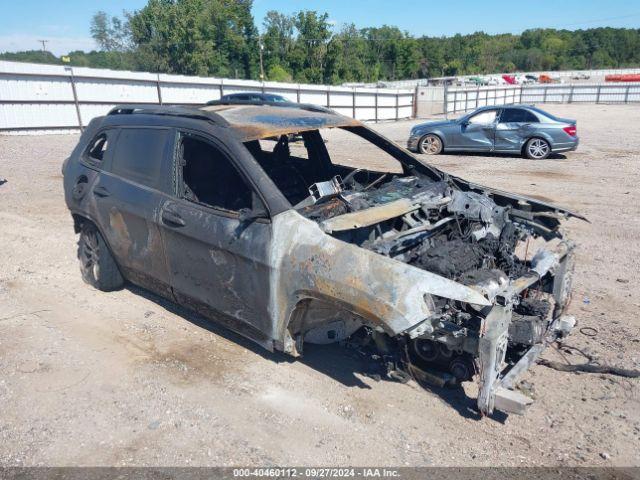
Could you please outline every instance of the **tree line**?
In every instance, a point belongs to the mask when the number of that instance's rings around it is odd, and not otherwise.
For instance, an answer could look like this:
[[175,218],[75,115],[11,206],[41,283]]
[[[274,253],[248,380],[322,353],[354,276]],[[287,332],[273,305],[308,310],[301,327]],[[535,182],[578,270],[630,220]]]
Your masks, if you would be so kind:
[[[74,51],[65,56],[64,61],[72,66],[135,70],[192,75],[258,79],[264,74],[265,80],[333,84],[504,72],[633,67],[640,65],[640,29],[596,28],[583,30],[531,29],[519,34],[490,35],[482,32],[446,37],[414,36],[394,26],[358,28],[351,23],[335,29],[326,13],[304,10],[288,15],[269,10],[258,29],[251,12],[253,0],[149,0],[146,6],[135,12],[126,12],[120,17],[97,12],[91,20],[90,31],[100,50],[88,52]],[[0,54],[0,59],[49,63],[63,63],[63,59],[43,50]]]

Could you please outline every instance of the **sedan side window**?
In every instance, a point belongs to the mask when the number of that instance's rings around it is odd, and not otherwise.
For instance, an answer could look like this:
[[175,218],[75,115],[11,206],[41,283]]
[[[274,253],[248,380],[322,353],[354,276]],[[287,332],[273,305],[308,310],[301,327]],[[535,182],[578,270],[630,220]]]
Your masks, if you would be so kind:
[[491,110],[487,111],[484,111],[473,116],[469,118],[468,122],[472,124],[486,125],[494,123],[497,114],[497,110]]
[[191,135],[183,134],[180,146],[182,173],[182,191],[180,196],[188,200],[216,208],[236,212],[246,208],[251,209],[254,196],[259,201],[242,177],[224,153],[211,143]]
[[528,111],[523,109],[508,108],[503,111],[500,119],[500,123],[539,123],[539,121],[535,115]]

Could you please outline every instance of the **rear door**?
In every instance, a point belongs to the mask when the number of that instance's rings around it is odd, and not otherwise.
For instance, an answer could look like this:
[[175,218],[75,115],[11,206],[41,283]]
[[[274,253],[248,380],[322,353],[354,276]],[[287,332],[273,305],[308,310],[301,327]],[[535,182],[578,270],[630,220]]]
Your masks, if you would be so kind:
[[494,143],[494,138],[498,113],[497,109],[484,110],[469,117],[458,125],[458,129],[457,134],[453,135],[451,141],[451,148],[476,151],[489,151],[493,149]]
[[268,310],[270,289],[269,251],[271,236],[271,224],[268,218],[246,219],[241,215],[251,209],[266,211],[258,194],[236,167],[227,149],[214,138],[183,131],[178,133],[178,146],[176,150],[176,196],[162,203],[160,213],[174,296],[179,302],[210,317],[214,317],[230,328],[271,348],[272,329]]
[[539,122],[538,118],[532,113],[525,109],[519,108],[504,108],[501,114],[495,132],[495,150],[500,151],[510,151],[519,152],[525,140],[531,136],[532,132],[536,129]]
[[173,147],[173,139],[170,129],[151,127],[122,127],[118,134],[114,151],[106,163],[104,171],[93,186],[92,193],[96,208],[98,226],[105,236],[123,274],[128,280],[165,296],[171,296],[169,276],[159,225],[159,208],[163,200],[172,189],[171,176],[171,154]]

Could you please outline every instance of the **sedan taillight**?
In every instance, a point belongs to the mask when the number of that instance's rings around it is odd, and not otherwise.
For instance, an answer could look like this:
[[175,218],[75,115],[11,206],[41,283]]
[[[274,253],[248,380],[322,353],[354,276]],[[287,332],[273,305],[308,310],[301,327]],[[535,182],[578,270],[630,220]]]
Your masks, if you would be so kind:
[[575,137],[577,134],[577,126],[575,125],[570,125],[568,126],[563,128],[563,132],[564,131],[569,135],[573,137]]

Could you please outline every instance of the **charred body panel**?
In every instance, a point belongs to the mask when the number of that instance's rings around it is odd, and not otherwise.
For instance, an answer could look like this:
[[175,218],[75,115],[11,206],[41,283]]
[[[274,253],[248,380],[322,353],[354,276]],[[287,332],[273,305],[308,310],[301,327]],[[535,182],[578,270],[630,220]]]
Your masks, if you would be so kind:
[[[550,339],[566,333],[568,322],[561,319],[570,295],[574,245],[564,239],[559,228],[563,219],[581,216],[555,206],[467,182],[429,166],[359,122],[322,109],[299,106],[222,105],[197,109],[179,108],[117,107],[112,115],[92,121],[63,169],[66,201],[79,229],[83,222],[92,222],[103,235],[124,277],[220,322],[265,347],[302,355],[304,342],[328,343],[357,337],[362,330],[381,352],[394,358],[392,366],[407,373],[441,371],[458,381],[479,377],[478,408],[487,415],[495,408],[521,413],[528,401],[512,391],[518,375],[528,367]],[[154,168],[158,171],[157,183],[129,178],[111,168],[122,131],[139,128],[168,131]],[[402,173],[383,173],[333,164],[319,130],[326,127],[343,129],[379,148],[399,162]],[[206,162],[226,162],[237,178],[217,188],[233,200],[227,203],[206,192],[207,169],[201,170]],[[113,132],[103,158],[93,159],[87,154],[104,132]],[[303,160],[290,153],[295,136],[309,155]],[[263,151],[258,139],[277,139],[273,152]],[[201,149],[187,149],[186,138],[200,142]],[[530,241],[541,243],[535,254],[527,249]],[[203,180],[191,185],[191,177]]]

